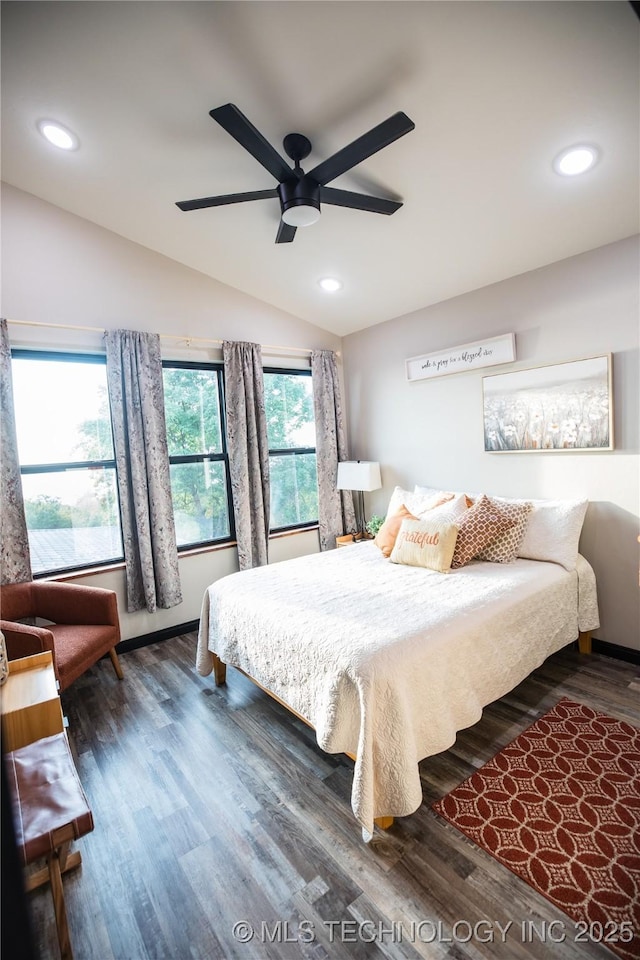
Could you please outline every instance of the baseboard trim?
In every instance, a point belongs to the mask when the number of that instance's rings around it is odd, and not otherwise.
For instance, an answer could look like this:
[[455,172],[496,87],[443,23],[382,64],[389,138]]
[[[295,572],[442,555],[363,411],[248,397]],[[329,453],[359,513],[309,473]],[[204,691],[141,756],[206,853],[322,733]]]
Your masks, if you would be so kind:
[[640,652],[627,647],[598,640],[594,638],[592,641],[592,652],[628,662],[636,665],[640,665]]
[[199,626],[199,619],[198,619],[166,628],[134,638],[121,641],[117,648],[118,654],[128,652],[145,647],[151,644],[180,636],[187,633],[197,631]]

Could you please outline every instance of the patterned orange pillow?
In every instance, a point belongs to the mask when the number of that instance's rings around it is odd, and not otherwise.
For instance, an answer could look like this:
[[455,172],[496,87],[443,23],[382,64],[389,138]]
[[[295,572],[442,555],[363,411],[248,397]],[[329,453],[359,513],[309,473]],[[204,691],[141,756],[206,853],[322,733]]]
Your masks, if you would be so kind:
[[374,541],[385,557],[389,558],[393,549],[403,520],[408,519],[414,520],[418,519],[402,504],[397,511],[387,518],[380,528],[376,536]]
[[485,494],[475,502],[474,506],[468,509],[459,523],[459,531],[451,566],[454,568],[463,566],[495,540],[516,524],[516,520],[508,516]]
[[516,559],[519,547],[524,537],[529,518],[533,508],[533,502],[511,501],[498,498],[492,499],[492,503],[506,516],[515,520],[514,526],[494,540],[477,555],[478,559],[500,563],[511,562]]

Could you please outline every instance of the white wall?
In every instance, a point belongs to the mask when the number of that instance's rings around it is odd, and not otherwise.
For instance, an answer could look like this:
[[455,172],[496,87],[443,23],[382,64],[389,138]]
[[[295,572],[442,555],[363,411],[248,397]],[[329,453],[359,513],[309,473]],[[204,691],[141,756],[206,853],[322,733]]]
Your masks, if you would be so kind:
[[[4,184],[2,191],[2,315],[8,319],[48,324],[68,324],[97,329],[84,331],[8,325],[12,346],[49,349],[75,349],[103,353],[101,329],[127,328],[190,338],[235,339],[288,347],[341,349],[340,338],[67,212]],[[234,546],[179,558],[184,602],[168,611],[126,613],[124,570],[116,569],[83,577],[81,582],[117,590],[124,640],[197,619],[205,587],[214,580],[237,569],[237,553]],[[271,562],[319,550],[317,531],[271,539],[270,552]],[[164,358],[213,361],[222,359],[219,346],[163,339],[162,348]],[[289,354],[264,354],[269,365],[309,366],[303,354]]]
[[[640,512],[639,433],[639,255],[637,238],[630,238],[424,309],[345,337],[343,344],[346,405],[354,456],[381,461],[384,489],[369,496],[367,514],[383,513],[394,484],[411,488],[414,483],[459,490],[484,491],[498,495],[549,498],[588,497],[590,503],[579,549],[594,566],[598,581],[601,617],[598,639],[640,650],[640,614],[638,518]],[[482,424],[482,375],[603,354],[613,353],[615,428],[615,451],[596,453],[485,454]],[[508,332],[516,333],[516,363],[410,383],[405,380],[404,359]]]
[[[180,555],[179,562],[183,599],[182,603],[168,610],[160,610],[152,614],[142,611],[131,614],[126,612],[126,586],[124,568],[120,567],[103,572],[67,578],[68,582],[74,582],[111,589],[117,592],[122,635],[122,639],[136,638],[163,629],[181,625],[199,617],[203,595],[206,589],[212,582],[238,570],[237,553],[235,546],[223,546],[213,550],[194,555]],[[317,530],[309,530],[271,538],[269,545],[269,562],[272,563],[319,551],[319,540]]]

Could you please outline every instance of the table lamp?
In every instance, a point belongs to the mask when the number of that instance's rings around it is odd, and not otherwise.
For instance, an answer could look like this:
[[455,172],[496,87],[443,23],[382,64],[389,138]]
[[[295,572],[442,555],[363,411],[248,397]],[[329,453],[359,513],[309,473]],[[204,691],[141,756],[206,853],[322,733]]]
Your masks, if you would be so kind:
[[378,489],[382,486],[381,482],[380,467],[378,462],[364,461],[359,460],[355,461],[338,462],[337,478],[337,490],[350,490],[357,493],[356,522],[359,527],[358,537],[366,536],[366,523],[364,507],[364,493]]

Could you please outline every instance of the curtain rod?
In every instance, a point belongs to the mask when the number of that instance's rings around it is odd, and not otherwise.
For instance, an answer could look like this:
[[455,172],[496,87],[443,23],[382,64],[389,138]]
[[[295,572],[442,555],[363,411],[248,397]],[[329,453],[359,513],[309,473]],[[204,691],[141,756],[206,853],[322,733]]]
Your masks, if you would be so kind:
[[[35,321],[18,320],[6,318],[7,324],[69,330],[99,333],[107,333],[106,329],[97,327],[65,324],[50,323]],[[205,338],[182,335],[159,334],[160,339],[183,341],[188,349],[192,343],[205,343],[222,345],[224,340],[216,338]],[[275,351],[298,352],[308,355],[312,352],[311,348],[303,348],[291,346],[271,345],[261,345],[265,351]],[[340,352],[336,350],[336,355],[340,357]]]

